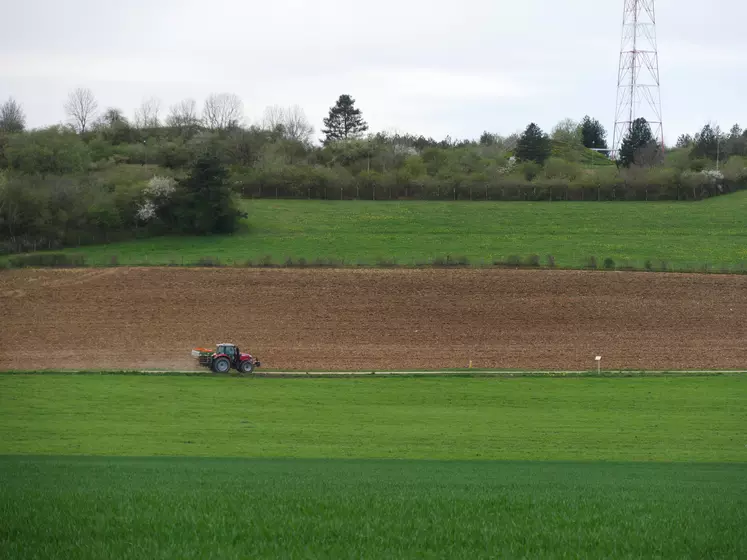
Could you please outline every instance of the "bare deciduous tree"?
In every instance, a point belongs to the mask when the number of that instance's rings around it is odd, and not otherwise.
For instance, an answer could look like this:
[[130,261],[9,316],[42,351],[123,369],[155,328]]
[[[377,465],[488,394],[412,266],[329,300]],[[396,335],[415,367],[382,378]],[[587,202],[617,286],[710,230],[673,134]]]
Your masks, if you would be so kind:
[[274,131],[277,130],[284,125],[285,117],[285,110],[281,107],[277,105],[265,107],[262,122],[262,129],[270,131]]
[[240,98],[236,94],[221,93],[219,94],[212,94],[206,99],[203,112],[203,121],[206,127],[212,130],[223,130],[236,127],[240,125],[243,118],[243,104]]
[[161,104],[160,100],[152,96],[151,98],[144,100],[141,105],[135,112],[134,123],[137,128],[156,128],[160,126],[159,114],[160,112]]
[[25,115],[20,104],[16,102],[12,97],[0,107],[0,131],[11,133],[22,132],[25,128]]
[[166,120],[167,126],[181,130],[194,127],[199,124],[199,119],[197,113],[196,102],[192,99],[187,99],[171,106],[169,115]]
[[105,110],[92,125],[91,130],[100,130],[114,127],[120,125],[128,126],[129,124],[121,109],[109,107]]
[[313,127],[309,122],[302,108],[297,105],[288,108],[284,108],[277,105],[265,108],[262,125],[264,129],[281,133],[285,138],[305,143],[309,141],[314,131]]
[[98,104],[89,88],[79,88],[70,93],[64,108],[74,128],[81,134],[85,132],[88,125],[94,118],[98,107]]

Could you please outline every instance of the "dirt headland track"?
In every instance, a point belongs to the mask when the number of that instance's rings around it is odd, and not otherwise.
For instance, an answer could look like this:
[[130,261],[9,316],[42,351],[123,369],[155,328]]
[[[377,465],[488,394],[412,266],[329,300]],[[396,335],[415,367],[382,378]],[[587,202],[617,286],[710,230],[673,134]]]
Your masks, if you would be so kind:
[[0,272],[0,369],[195,369],[189,349],[228,340],[254,352],[267,368],[294,370],[420,369],[465,368],[470,360],[479,368],[591,369],[595,354],[603,354],[603,367],[633,369],[744,369],[747,365],[747,276],[507,270],[374,270],[115,268],[107,269],[33,270]]

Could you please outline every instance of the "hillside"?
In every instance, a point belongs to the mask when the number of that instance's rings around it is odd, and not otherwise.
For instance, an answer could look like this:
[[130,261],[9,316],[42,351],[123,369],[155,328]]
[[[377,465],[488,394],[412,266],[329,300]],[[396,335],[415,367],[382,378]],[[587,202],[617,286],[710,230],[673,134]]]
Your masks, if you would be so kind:
[[516,256],[523,260],[537,254],[544,265],[551,254],[557,266],[573,268],[586,266],[593,255],[601,268],[605,259],[612,259],[616,267],[629,266],[644,268],[647,261],[655,268],[698,269],[707,264],[712,268],[740,270],[747,261],[747,191],[694,203],[647,203],[627,202],[605,203],[397,202],[256,200],[243,202],[248,217],[241,232],[230,236],[164,237],[66,250],[68,254],[84,256],[89,265],[195,264],[202,258],[218,259],[225,264],[257,264],[265,259],[277,264],[304,259],[310,263],[317,259],[331,259],[337,263],[376,265],[388,260],[404,265],[430,262],[435,258],[464,257],[473,265],[489,264]]

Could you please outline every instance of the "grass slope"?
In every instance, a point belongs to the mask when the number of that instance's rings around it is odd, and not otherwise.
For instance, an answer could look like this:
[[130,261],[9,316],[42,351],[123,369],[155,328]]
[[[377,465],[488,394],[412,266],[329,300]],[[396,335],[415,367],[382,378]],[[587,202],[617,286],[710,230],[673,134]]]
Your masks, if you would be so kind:
[[292,379],[114,376],[26,375],[0,375],[0,454],[17,454],[286,457],[291,458],[362,458],[747,462],[744,427],[747,423],[747,378],[743,376],[607,379],[388,378]]
[[4,558],[126,558],[131,559],[184,558],[517,558],[737,558],[747,556],[747,466],[738,465],[593,464],[403,461],[45,458],[0,457],[0,556]]
[[516,255],[525,258],[535,253],[544,259],[553,254],[559,267],[583,267],[590,256],[596,256],[600,263],[609,256],[618,264],[642,267],[647,259],[658,267],[662,261],[679,268],[698,268],[707,263],[717,268],[725,264],[736,268],[747,261],[747,191],[696,203],[616,203],[426,202],[294,201],[259,200],[246,202],[250,228],[243,233],[224,237],[180,238],[162,238],[82,248],[68,252],[87,255],[89,264],[108,265],[115,254],[121,264],[190,264],[205,256],[243,264],[248,260],[256,263],[269,254],[278,265],[287,260],[330,258],[350,264],[363,263],[375,265],[378,258],[395,259],[402,265],[447,256],[466,256],[472,264],[489,263]]

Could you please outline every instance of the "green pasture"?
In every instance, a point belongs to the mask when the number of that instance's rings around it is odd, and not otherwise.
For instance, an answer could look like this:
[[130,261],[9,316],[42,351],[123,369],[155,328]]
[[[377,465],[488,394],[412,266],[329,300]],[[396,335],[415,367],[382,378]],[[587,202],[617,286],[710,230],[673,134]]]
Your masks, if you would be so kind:
[[747,462],[747,376],[624,378],[395,378],[295,379],[14,374],[0,376],[0,454],[321,458],[472,459],[510,460]]
[[389,262],[407,266],[430,263],[437,259],[465,257],[472,266],[488,265],[518,257],[522,262],[536,254],[544,266],[551,255],[558,267],[584,268],[594,256],[600,269],[608,257],[616,267],[684,269],[743,270],[747,261],[747,191],[699,202],[501,202],[345,201],[253,200],[242,203],[249,215],[244,230],[231,236],[183,237],[163,237],[70,249],[69,254],[84,255],[89,265],[120,265],[194,264],[203,259],[216,259],[225,264],[241,265],[305,260],[309,264],[318,259],[346,264],[375,266]]

